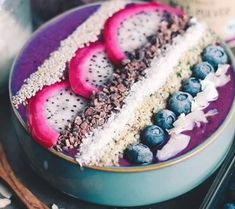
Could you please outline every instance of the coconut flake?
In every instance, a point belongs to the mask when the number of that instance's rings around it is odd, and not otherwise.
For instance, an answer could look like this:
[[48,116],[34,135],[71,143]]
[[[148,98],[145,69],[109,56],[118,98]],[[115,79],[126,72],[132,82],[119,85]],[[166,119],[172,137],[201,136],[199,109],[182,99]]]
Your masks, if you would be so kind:
[[157,151],[157,155],[156,156],[159,161],[163,161],[175,156],[176,155],[187,147],[190,141],[190,136],[188,136],[183,134],[179,134],[177,135],[172,135],[168,142],[167,143],[161,150]]
[[[197,45],[208,29],[205,24],[201,23],[196,23],[188,29],[184,35],[175,37],[173,40],[173,44],[168,46],[165,51],[165,55],[161,55],[153,59],[148,69],[146,69],[146,77],[139,81],[134,84],[131,88],[128,95],[125,100],[125,104],[122,108],[118,115],[116,113],[112,114],[108,120],[103,127],[99,127],[93,130],[92,134],[88,135],[87,137],[83,138],[78,154],[76,156],[76,160],[82,164],[88,165],[95,164],[102,154],[109,148],[109,144],[113,141],[118,138],[127,124],[131,124],[135,119],[135,110],[139,108],[139,104],[142,104],[146,97],[152,94],[162,87],[168,78],[170,74],[174,71],[175,66],[177,66],[181,58],[182,54],[186,53],[189,49]],[[154,82],[157,80],[159,82]]]
[[229,82],[231,78],[230,79],[230,75],[227,75],[227,72],[230,66],[231,65],[225,64],[223,65],[219,65],[217,71],[214,73],[210,73],[205,79],[205,80],[210,81],[217,87],[219,87],[223,86]]
[[51,208],[52,209],[59,209],[59,207],[55,204],[53,204]]
[[208,123],[207,122],[207,120],[203,111],[202,110],[199,110],[192,112],[187,115],[181,114],[177,120],[176,120],[173,125],[175,127],[168,131],[170,135],[174,134],[178,134],[184,131],[191,130],[194,128],[195,124],[199,127],[200,127],[200,122]]
[[173,157],[188,146],[191,137],[180,133],[184,131],[193,130],[194,126],[200,127],[202,122],[203,123],[207,123],[208,122],[207,117],[210,117],[215,115],[219,113],[216,109],[212,109],[205,113],[201,110],[194,111],[190,113],[187,115],[181,114],[178,119],[174,122],[174,128],[170,130],[169,131],[169,135],[170,133],[171,137],[167,144],[161,150],[157,152],[157,158],[162,161],[162,160],[166,160],[172,157]]
[[0,198],[0,208],[4,208],[11,204],[11,200],[6,198]]
[[[216,87],[222,86],[226,84],[230,81],[230,76],[226,74],[229,68],[229,65],[220,65],[215,73],[211,73],[207,75],[205,79],[201,81],[202,87],[202,91],[198,93],[196,97],[194,97],[194,101],[192,103],[191,113],[187,114],[181,114],[177,120],[176,120],[173,125],[175,127],[169,130],[169,134],[173,137],[173,142],[170,142],[170,145],[167,143],[163,148],[163,149],[159,151],[157,155],[159,160],[165,160],[170,158],[174,156],[172,151],[173,147],[169,146],[177,142],[177,138],[179,141],[183,131],[187,131],[192,130],[195,126],[200,127],[202,123],[206,123],[208,122],[207,118],[218,114],[218,110],[216,109],[209,110],[208,112],[204,113],[203,109],[204,109],[208,106],[210,102],[217,100],[219,95]],[[177,146],[175,150],[178,150]],[[189,139],[190,141],[190,137],[188,135]]]
[[193,102],[192,103],[192,111],[195,111],[204,109],[208,106],[211,101],[215,101],[217,100],[219,95],[215,85],[212,81],[206,79],[202,81],[201,80],[202,87],[202,91],[198,93],[196,97],[195,97]]
[[220,65],[215,73],[211,73],[208,75],[207,75],[205,79],[201,81],[202,89],[202,91],[198,93],[193,102],[192,103],[192,111],[195,111],[204,109],[208,106],[210,102],[215,101],[217,100],[219,95],[217,89],[215,88],[223,86],[229,82],[231,78],[230,77],[227,73],[228,69],[229,69],[229,65],[225,64],[226,65]]
[[211,110],[210,110],[206,113],[205,114],[206,117],[210,117],[215,115],[219,113],[217,109],[213,109]]
[[8,199],[10,199],[12,195],[9,189],[1,183],[0,184],[0,194],[4,197]]

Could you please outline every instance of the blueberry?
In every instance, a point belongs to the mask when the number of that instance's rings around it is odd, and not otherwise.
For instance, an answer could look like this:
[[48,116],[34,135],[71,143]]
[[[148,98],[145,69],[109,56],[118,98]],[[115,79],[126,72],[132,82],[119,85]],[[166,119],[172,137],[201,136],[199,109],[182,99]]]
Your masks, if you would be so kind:
[[235,204],[231,203],[228,203],[224,205],[223,209],[235,209]]
[[190,94],[194,97],[201,91],[201,84],[199,80],[194,77],[192,77],[188,79],[183,81],[182,86],[182,91],[186,92]]
[[152,148],[154,147],[156,148],[160,148],[166,141],[166,136],[163,130],[163,129],[158,126],[154,125],[150,125],[146,127],[145,127],[141,135],[141,142]]
[[168,102],[168,109],[169,109],[174,112],[177,116],[181,114],[182,113],[188,114],[191,110],[191,103],[193,99],[193,98],[190,94],[186,92],[179,91],[175,93],[170,97],[170,98]]
[[162,128],[163,129],[169,129],[173,128],[173,123],[175,122],[176,118],[176,117],[175,113],[169,110],[165,109],[164,109],[160,111],[155,114],[153,120],[154,120],[154,124]]
[[145,145],[141,143],[133,145],[132,145],[128,147],[127,148],[124,152],[124,158],[130,162],[134,164],[150,164],[153,160],[153,154],[149,148]]
[[215,45],[210,45],[204,49],[202,56],[203,61],[207,61],[208,62],[212,65],[213,65],[216,70],[219,64],[224,64],[228,63],[228,56],[225,51],[221,46]]
[[197,64],[193,67],[192,72],[193,76],[197,78],[202,80],[205,79],[205,78],[209,73],[214,72],[215,72],[214,68],[210,63],[206,62],[202,62]]

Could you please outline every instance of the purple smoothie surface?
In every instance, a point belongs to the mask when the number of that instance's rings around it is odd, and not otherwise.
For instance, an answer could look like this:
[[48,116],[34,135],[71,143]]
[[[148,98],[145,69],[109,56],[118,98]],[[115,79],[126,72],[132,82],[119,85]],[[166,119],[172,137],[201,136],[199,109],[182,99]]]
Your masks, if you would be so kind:
[[[216,109],[218,110],[218,114],[210,117],[208,117],[208,123],[201,123],[201,127],[194,127],[194,129],[190,131],[186,131],[183,133],[191,137],[190,142],[188,146],[183,150],[175,156],[172,158],[174,158],[186,153],[194,148],[203,142],[215,132],[223,122],[225,119],[232,105],[234,100],[235,90],[235,79],[234,72],[232,68],[231,67],[228,71],[228,75],[230,75],[231,79],[227,84],[221,87],[217,88],[219,94],[219,98],[215,101],[210,103],[209,106],[203,111],[207,112],[212,109]],[[124,159],[120,159],[120,163],[119,161],[120,166],[128,166],[131,164]],[[156,158],[155,161],[157,162]]]
[[[12,81],[10,85],[12,95],[15,95],[22,85],[24,80],[29,77],[32,73],[36,71],[38,67],[42,64],[44,60],[48,58],[50,53],[57,49],[59,45],[60,41],[64,39],[70,34],[85,20],[98,9],[99,5],[94,5],[73,10],[65,15],[59,17],[40,29],[33,37],[30,41],[22,51],[18,57],[14,66],[12,74]],[[191,137],[190,143],[188,147],[179,153],[177,156],[181,155],[191,150],[204,141],[215,132],[224,120],[228,113],[233,102],[235,91],[235,82],[234,73],[232,68],[230,68],[228,73],[229,73],[231,77],[231,81],[223,87],[218,88],[219,96],[218,100],[210,103],[206,110],[211,109],[218,109],[219,114],[209,118],[207,124],[203,124],[200,128],[195,127],[192,131],[184,132]],[[20,105],[19,112],[21,117],[26,123],[26,114],[27,116],[26,108]],[[121,166],[126,166],[130,164],[121,158],[120,163]]]
[[[99,8],[99,5],[91,5],[93,6],[84,7],[77,9],[73,10],[68,13],[63,14],[55,19],[51,21],[37,31],[21,52],[17,59],[12,72],[12,80],[10,86],[10,90],[14,96],[23,84],[24,80],[29,77],[32,73],[36,71],[39,66],[43,64],[44,60],[48,58],[51,52],[55,51],[59,46],[60,42],[66,38],[80,25],[92,14]],[[19,112],[24,121],[26,122],[26,108],[22,104],[19,108]]]

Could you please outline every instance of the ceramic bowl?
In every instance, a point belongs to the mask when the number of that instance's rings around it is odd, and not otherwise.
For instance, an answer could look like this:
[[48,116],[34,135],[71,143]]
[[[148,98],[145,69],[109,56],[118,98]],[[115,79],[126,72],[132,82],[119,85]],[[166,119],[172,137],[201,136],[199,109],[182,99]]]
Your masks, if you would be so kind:
[[[17,134],[20,142],[29,160],[30,164],[35,171],[51,185],[61,191],[74,197],[87,201],[99,204],[118,206],[136,206],[150,204],[167,200],[173,198],[193,189],[207,178],[216,170],[223,160],[227,153],[232,143],[235,129],[235,105],[234,101],[232,107],[224,122],[216,132],[203,143],[194,149],[181,156],[166,162],[146,166],[124,167],[80,167],[73,159],[69,157],[51,150],[44,149],[32,139],[27,130],[27,126],[25,122],[24,108],[20,109],[22,115],[13,107],[13,112],[12,116]],[[10,80],[10,96],[14,95],[22,82],[32,72],[20,70],[19,66],[38,65],[47,57],[49,53],[55,49],[60,40],[64,39],[66,36],[63,29],[70,23],[71,31],[98,8],[99,4],[94,4],[74,9],[51,21],[37,31],[26,45],[16,60],[11,73]],[[36,57],[36,63],[30,60],[24,63],[23,61],[28,54],[32,57]],[[235,69],[233,58],[231,51],[225,46],[226,49],[232,60],[232,67]],[[73,18],[77,19],[76,24],[71,23]],[[59,22],[63,26],[59,28],[56,26]],[[52,38],[54,41],[47,42],[48,38]],[[37,53],[40,47],[43,47],[39,54]]]

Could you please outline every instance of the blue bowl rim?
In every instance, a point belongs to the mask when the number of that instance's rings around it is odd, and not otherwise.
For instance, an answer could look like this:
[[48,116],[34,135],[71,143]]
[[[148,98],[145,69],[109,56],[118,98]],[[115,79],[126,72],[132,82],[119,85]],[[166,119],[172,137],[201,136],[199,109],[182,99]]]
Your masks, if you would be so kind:
[[[217,139],[221,135],[223,131],[229,124],[233,117],[235,118],[235,98],[231,107],[228,114],[218,129],[209,137],[203,142],[199,145],[186,153],[182,155],[167,161],[154,164],[146,165],[125,167],[123,166],[110,166],[106,167],[92,166],[83,165],[84,168],[89,169],[106,172],[123,173],[130,173],[145,172],[162,169],[168,167],[173,166],[182,162],[196,155],[205,149]],[[69,10],[53,18],[38,28],[31,36],[14,60],[10,73],[9,80],[9,86],[8,84],[10,98],[10,102],[14,113],[18,121],[26,133],[32,138],[29,133],[27,126],[23,120],[19,113],[12,103],[12,94],[11,89],[12,77],[16,62],[17,62],[18,58],[24,50],[30,43],[35,36],[42,30],[60,19],[74,11],[78,11],[87,7],[94,6],[99,6],[103,3],[100,0],[99,2],[87,4],[88,5],[79,6],[75,8]],[[60,153],[52,149],[47,149],[42,146],[36,142],[36,144],[54,156],[73,164],[79,165],[77,161],[73,158],[62,153]],[[231,66],[235,72],[235,58],[230,48],[226,44],[222,39],[221,42],[229,56],[231,61]]]

